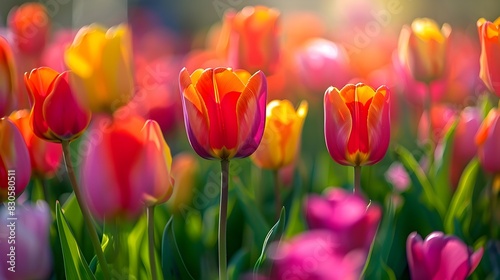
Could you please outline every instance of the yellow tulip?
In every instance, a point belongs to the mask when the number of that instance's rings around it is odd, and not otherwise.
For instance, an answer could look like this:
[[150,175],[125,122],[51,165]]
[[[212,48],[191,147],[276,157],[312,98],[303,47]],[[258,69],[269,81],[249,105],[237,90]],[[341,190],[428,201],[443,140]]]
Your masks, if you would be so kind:
[[300,138],[304,121],[308,111],[308,102],[303,100],[296,111],[294,107],[290,101],[286,100],[273,100],[266,106],[266,124],[263,137],[260,145],[252,157],[253,162],[258,166],[262,168],[276,170],[288,165],[293,162],[299,149],[300,142]]
[[100,26],[93,24],[80,29],[73,42],[65,52],[65,62],[68,68],[72,70],[75,74],[71,81],[76,92],[77,97],[93,112],[106,112],[111,113],[129,102],[133,95],[134,90],[132,63],[132,51],[130,34],[127,25],[120,25],[107,30]]

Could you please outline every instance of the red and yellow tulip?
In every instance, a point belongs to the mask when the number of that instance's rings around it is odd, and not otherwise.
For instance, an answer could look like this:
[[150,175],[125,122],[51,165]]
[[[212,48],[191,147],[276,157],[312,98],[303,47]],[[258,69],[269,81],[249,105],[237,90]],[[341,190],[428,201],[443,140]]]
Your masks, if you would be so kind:
[[324,131],[327,148],[332,158],[338,163],[343,165],[360,166],[373,164],[381,160],[384,156],[387,150],[390,139],[390,109],[389,98],[390,94],[387,86],[382,86],[375,90],[364,84],[360,83],[356,85],[349,84],[340,89],[331,87],[326,90],[324,98]]
[[191,74],[191,76],[185,68],[180,71],[179,82],[183,103],[185,126],[189,141],[194,150],[202,157],[208,159],[216,158],[221,159],[240,158],[247,157],[253,153],[259,145],[263,134],[265,123],[265,111],[267,91],[267,84],[265,75],[260,71],[252,75],[244,70],[234,71],[228,68],[198,69]]
[[30,111],[27,109],[13,112],[9,117],[18,127],[27,145],[31,161],[33,175],[43,178],[47,178],[52,177],[57,170],[62,160],[62,150],[61,145],[43,140],[43,139],[36,136],[30,126]]
[[4,201],[8,199],[11,201],[11,197],[17,197],[24,191],[30,180],[32,170],[31,167],[29,153],[25,142],[17,126],[8,118],[1,118],[0,121],[0,201]]
[[291,164],[295,158],[298,152],[303,124],[308,111],[308,105],[307,101],[302,101],[297,111],[289,100],[273,100],[266,106],[266,124],[263,137],[261,143],[251,158],[256,165],[262,168],[276,170]]
[[447,46],[448,42],[448,38],[451,32],[451,28],[448,24],[444,24],[440,30],[435,20],[425,18],[418,18],[413,21],[411,27],[404,25],[400,34],[398,46],[399,59],[402,63],[412,75],[414,79],[425,83],[429,83],[443,76],[445,71]]
[[[98,133],[102,136],[101,141],[94,141],[90,136],[82,141],[87,141],[88,151],[82,165],[81,173],[82,183],[82,189],[93,215],[101,220],[108,218],[135,218],[141,214],[145,206],[150,206],[164,202],[171,196],[174,182],[171,176],[171,169],[172,159],[170,150],[164,139],[158,124],[154,121],[149,120],[145,122],[143,118],[136,115],[127,115],[123,118],[113,118],[108,115],[96,115],[95,120],[89,128],[89,134]],[[99,123],[106,123],[110,125],[104,131]]]
[[17,82],[15,66],[13,53],[11,48],[7,40],[0,36],[0,116],[4,116],[9,114],[12,110],[15,105],[15,100],[14,95],[16,94]]
[[88,107],[92,112],[103,112],[112,113],[122,106],[128,103],[133,96],[134,90],[134,85],[133,81],[131,40],[128,28],[124,24],[107,30],[97,25],[90,25],[80,29],[72,43],[65,53],[65,62],[68,68],[74,72],[71,82],[80,101]]
[[500,38],[499,34],[500,28],[500,17],[493,22],[486,21],[484,18],[478,19],[477,25],[481,44],[480,67],[480,77],[489,89],[497,95],[500,96],[500,66],[499,62],[500,56]]
[[80,136],[87,127],[90,121],[91,115],[90,111],[82,107],[74,95],[73,90],[69,83],[71,72],[66,71],[61,73],[47,67],[35,68],[29,73],[25,73],[24,80],[28,91],[30,95],[30,101],[32,105],[32,109],[30,117],[30,124],[35,135],[45,140],[53,142],[70,141]]

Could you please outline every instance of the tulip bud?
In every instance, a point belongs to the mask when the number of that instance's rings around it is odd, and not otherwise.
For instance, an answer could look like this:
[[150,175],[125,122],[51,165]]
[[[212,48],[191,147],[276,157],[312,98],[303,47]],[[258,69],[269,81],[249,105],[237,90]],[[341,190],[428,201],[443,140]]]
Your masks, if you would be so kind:
[[7,40],[0,36],[0,117],[7,115],[12,111],[15,106],[15,101],[14,94],[16,93],[17,83],[16,73],[14,59],[12,51],[10,46]]
[[15,280],[36,279],[40,280],[49,279],[52,269],[52,255],[50,243],[50,228],[52,223],[52,219],[49,206],[45,201],[39,201],[35,204],[26,204],[17,206],[15,212],[16,221],[8,219],[12,217],[9,210],[5,207],[0,209],[0,217],[2,221],[7,221],[7,226],[0,227],[0,250],[2,253],[0,256],[0,278]]
[[7,23],[13,35],[14,43],[21,53],[26,54],[40,54],[43,50],[48,40],[50,28],[50,21],[45,6],[40,3],[33,2],[29,2],[14,8],[9,13]]
[[183,211],[185,207],[191,203],[191,198],[193,194],[195,187],[197,177],[200,171],[200,166],[195,156],[191,154],[187,153],[180,153],[175,156],[173,160],[172,171],[172,176],[175,181],[175,185],[172,196],[168,203],[177,211]]
[[7,118],[1,118],[0,121],[0,201],[12,201],[22,193],[30,181],[31,173],[32,172],[29,153],[25,142],[21,133],[15,124]]
[[480,68],[480,77],[487,87],[498,96],[500,96],[500,67],[497,59],[500,54],[500,42],[499,38],[500,24],[500,17],[493,22],[486,21],[484,18],[478,20],[477,24],[481,45]]
[[408,236],[407,243],[407,255],[411,279],[466,279],[472,273],[479,263],[483,254],[483,249],[481,248],[475,252],[455,236],[445,235],[441,232],[434,232],[427,236],[424,241],[415,231]]
[[475,140],[477,145],[478,157],[480,162],[482,166],[487,172],[496,173],[500,172],[500,147],[498,144],[498,139],[500,139],[500,114],[499,109],[495,108],[488,113],[487,118],[485,118],[477,132]]

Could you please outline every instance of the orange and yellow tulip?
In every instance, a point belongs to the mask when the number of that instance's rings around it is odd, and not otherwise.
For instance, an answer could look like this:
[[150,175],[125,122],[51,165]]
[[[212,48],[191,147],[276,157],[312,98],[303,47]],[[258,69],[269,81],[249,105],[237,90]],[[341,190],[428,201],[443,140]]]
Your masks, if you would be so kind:
[[1,118],[0,123],[0,201],[4,201],[7,200],[12,201],[24,191],[30,180],[31,174],[31,167],[29,153],[25,142],[17,126],[8,118]]
[[90,25],[80,29],[72,43],[65,53],[65,62],[68,68],[74,72],[71,81],[79,100],[84,104],[93,112],[104,112],[111,113],[129,102],[133,96],[134,92],[134,85],[133,81],[131,40],[128,28],[124,24],[107,30],[97,25]]
[[481,44],[480,67],[480,77],[489,89],[497,95],[500,96],[500,66],[499,62],[500,56],[500,38],[499,34],[500,28],[500,17],[493,22],[486,21],[484,18],[478,19],[477,25]]
[[251,158],[255,164],[261,168],[277,170],[292,163],[298,152],[303,124],[308,111],[308,105],[307,101],[302,101],[297,111],[289,100],[273,100],[266,106],[266,125],[261,143]]
[[[146,121],[137,115],[129,115],[122,118],[113,119],[108,115],[101,114],[95,116],[96,120],[89,128],[89,136],[93,133],[101,133],[102,137],[101,141],[94,141],[90,136],[82,141],[88,141],[88,151],[82,165],[81,173],[82,183],[82,189],[91,212],[95,217],[101,220],[108,218],[125,218],[132,219],[138,217],[142,212],[144,207],[162,203],[169,199],[172,193],[174,181],[171,176],[171,169],[172,159],[170,150],[164,139],[158,124],[151,120]],[[99,124],[103,122],[108,123],[108,127],[103,131]]]
[[265,124],[265,111],[267,91],[267,83],[265,75],[260,70],[253,75],[243,70],[234,71],[228,68],[198,69],[191,74],[191,76],[185,68],[180,71],[179,82],[183,103],[185,126],[189,141],[194,150],[202,157],[208,159],[226,159],[247,157],[255,151],[261,142]]
[[29,73],[25,73],[24,80],[28,91],[30,95],[30,101],[32,105],[32,109],[30,117],[30,124],[35,135],[47,141],[55,142],[68,141],[72,140],[80,136],[87,127],[90,121],[91,115],[90,111],[82,107],[73,94],[74,89],[69,84],[71,73],[67,71],[60,73],[48,67],[35,68]]
[[26,54],[41,54],[45,47],[49,37],[50,25],[50,20],[45,7],[43,4],[35,2],[29,2],[21,5],[21,6],[13,8],[9,13],[7,22],[13,38],[14,44],[21,53]]
[[326,90],[324,98],[324,131],[327,148],[332,158],[340,164],[345,165],[357,166],[370,165],[378,162],[383,158],[387,150],[390,139],[390,109],[389,98],[390,94],[387,86],[381,86],[376,90],[364,84],[361,83],[357,84],[349,84],[340,89],[331,87]]
[[399,39],[398,48],[399,58],[401,62],[412,75],[415,80],[426,83],[429,83],[443,76],[445,72],[447,44],[448,44],[448,38],[451,32],[451,28],[448,24],[444,24],[440,30],[436,22],[431,19],[425,18],[418,18],[413,21],[410,27],[406,25],[402,28]]
[[9,117],[18,127],[27,145],[31,161],[33,175],[43,178],[51,178],[57,170],[62,160],[62,148],[59,144],[46,141],[36,136],[30,126],[30,111],[26,109],[22,110],[14,111]]
[[15,100],[14,95],[16,94],[17,82],[15,66],[13,53],[9,44],[7,40],[0,36],[0,116],[4,116],[9,114],[15,105]]
[[280,12],[275,9],[262,6],[250,6],[243,8],[239,13],[230,12],[226,13],[224,20],[228,30],[226,33],[222,32],[221,44],[226,52],[228,61],[230,66],[236,69],[245,69],[251,72],[260,70],[269,75],[276,71],[279,61],[279,26]]

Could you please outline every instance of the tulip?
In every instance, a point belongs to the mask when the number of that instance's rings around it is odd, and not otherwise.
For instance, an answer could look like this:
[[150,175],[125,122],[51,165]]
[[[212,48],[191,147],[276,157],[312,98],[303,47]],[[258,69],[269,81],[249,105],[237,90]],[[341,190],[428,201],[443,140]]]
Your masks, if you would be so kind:
[[333,188],[325,196],[311,195],[307,198],[305,203],[306,221],[310,228],[314,230],[319,229],[329,230],[340,243],[338,250],[344,253],[354,250],[359,250],[367,255],[376,233],[382,212],[379,206],[373,203],[369,203],[361,196],[357,194],[352,194],[340,188]]
[[345,86],[340,90],[333,87],[328,88],[325,93],[324,100],[324,131],[327,148],[332,158],[338,163],[343,165],[360,166],[373,164],[381,160],[384,156],[387,150],[390,139],[390,118],[389,91],[386,86],[382,86],[375,90],[366,85],[360,83],[356,85],[350,84]]
[[187,153],[180,153],[174,157],[171,171],[173,179],[175,180],[175,184],[172,196],[168,203],[175,211],[185,211],[187,205],[190,205],[195,186],[197,181],[197,177],[200,172],[200,166],[195,156],[191,154]]
[[431,82],[442,77],[445,71],[447,44],[448,38],[451,32],[451,28],[448,24],[444,24],[440,31],[436,22],[427,18],[419,18],[412,22],[411,27],[404,25],[399,36],[398,50],[399,58],[402,63],[409,71],[415,80],[429,84]]
[[477,147],[477,151],[479,160],[482,166],[487,172],[496,173],[500,172],[500,147],[498,144],[498,140],[500,136],[500,113],[496,107],[489,112],[487,116],[482,123],[477,132],[475,140]]
[[230,66],[236,69],[245,69],[251,72],[260,70],[269,75],[276,71],[279,61],[279,24],[280,14],[278,10],[262,6],[250,6],[243,8],[239,13],[230,12],[225,15],[224,21],[228,21],[229,31],[226,42],[222,42],[228,46],[226,47],[228,60]]
[[483,254],[483,249],[481,248],[475,252],[455,236],[445,235],[441,232],[434,232],[428,235],[424,241],[421,236],[414,232],[408,236],[407,243],[407,255],[411,278],[416,280],[419,279],[466,279],[472,273],[479,263]]
[[9,114],[12,110],[15,105],[14,93],[16,93],[17,83],[16,73],[14,61],[13,53],[9,44],[6,39],[0,36],[0,116],[4,116]]
[[336,239],[332,232],[324,230],[312,230],[301,234],[288,241],[282,243],[276,246],[270,248],[270,258],[274,261],[270,279],[282,280],[289,279],[314,280],[351,280],[360,279],[362,270],[366,259],[363,252],[355,250],[345,253],[338,249],[343,246],[341,241]]
[[185,68],[180,71],[179,83],[182,96],[185,125],[189,141],[194,150],[202,157],[208,159],[216,158],[221,159],[242,158],[247,157],[253,153],[259,145],[263,134],[265,123],[265,110],[267,90],[266,76],[260,71],[252,75],[243,70],[235,71],[228,68],[198,69],[190,75]]
[[31,167],[29,153],[25,142],[21,133],[15,124],[7,118],[1,118],[0,123],[0,201],[4,201],[7,200],[12,201],[24,191],[30,180],[31,172]]
[[73,42],[65,52],[65,62],[68,68],[75,73],[71,80],[78,98],[84,104],[93,112],[104,112],[111,113],[129,102],[133,96],[134,88],[132,69],[132,58],[131,41],[128,28],[122,25],[107,30],[97,25],[90,25],[80,29]]
[[273,100],[267,105],[266,112],[266,125],[261,143],[251,158],[256,165],[262,168],[277,170],[292,163],[296,157],[299,148],[302,129],[303,125],[308,109],[308,102],[303,100],[296,111],[291,102],[287,100]]
[[454,108],[448,105],[440,104],[432,107],[430,112],[431,120],[431,129],[432,127],[431,135],[429,135],[429,127],[428,114],[422,114],[418,126],[418,134],[417,138],[421,144],[427,143],[428,139],[432,139],[435,143],[439,143],[445,135],[455,120],[457,113]]
[[[39,201],[35,204],[24,204],[16,206],[15,215],[17,219],[15,222],[15,244],[9,241],[14,240],[8,238],[12,236],[11,227],[3,225],[0,229],[0,250],[3,252],[0,257],[0,279],[23,280],[27,279],[40,280],[49,279],[52,269],[52,255],[50,241],[50,230],[52,223],[52,219],[49,206],[45,201]],[[0,218],[9,225],[7,221],[11,218],[9,209],[3,206],[0,210]],[[11,246],[15,246],[14,257],[15,261],[13,267],[9,262],[11,259]],[[12,266],[15,272],[8,269]]]
[[479,75],[481,79],[489,89],[497,95],[500,96],[500,67],[498,64],[498,60],[500,56],[500,41],[499,37],[500,23],[500,17],[493,22],[486,21],[484,18],[478,19],[477,25],[481,44],[480,67],[480,73]]
[[145,206],[151,206],[166,201],[172,193],[171,164],[171,155],[168,147],[164,140],[157,123],[153,121],[146,121],[138,116],[132,115],[120,119],[105,115],[97,115],[81,145],[82,152],[85,156],[81,168],[82,190],[92,214],[99,219],[123,217],[130,220],[141,214]]
[[306,89],[317,92],[321,92],[326,88],[331,85],[338,87],[345,85],[351,77],[350,75],[349,58],[344,48],[331,41],[320,38],[315,38],[307,41],[295,52],[295,62],[298,73],[296,74],[301,80]]
[[50,25],[50,20],[48,16],[46,8],[42,3],[30,2],[14,8],[9,13],[7,22],[13,37],[14,43],[20,52],[24,54],[40,54],[44,49],[49,37]]
[[70,72],[59,73],[52,69],[47,67],[33,69],[29,74],[25,73],[24,80],[30,96],[30,101],[32,104],[32,109],[30,117],[30,123],[35,135],[47,141],[55,142],[70,141],[80,136],[87,127],[90,121],[91,115],[90,111],[82,107],[76,99],[74,95],[74,89],[70,86],[69,81],[71,76]]
[[30,112],[27,110],[20,110],[12,113],[9,117],[16,125],[20,131],[27,145],[30,157],[33,175],[43,178],[49,178],[54,175],[60,165],[62,158],[62,150],[60,144],[48,142],[36,136],[30,126]]

